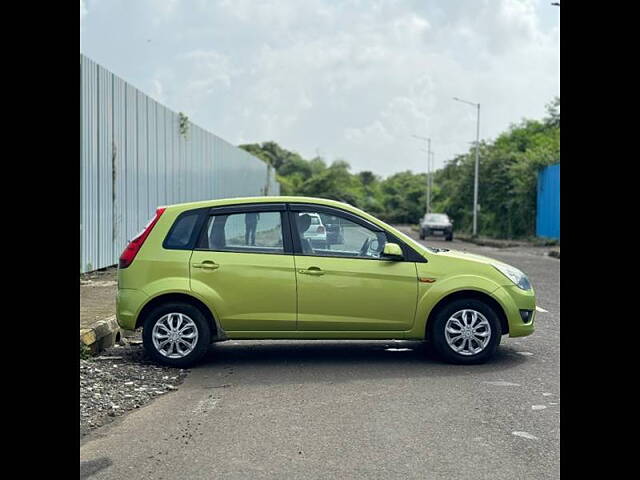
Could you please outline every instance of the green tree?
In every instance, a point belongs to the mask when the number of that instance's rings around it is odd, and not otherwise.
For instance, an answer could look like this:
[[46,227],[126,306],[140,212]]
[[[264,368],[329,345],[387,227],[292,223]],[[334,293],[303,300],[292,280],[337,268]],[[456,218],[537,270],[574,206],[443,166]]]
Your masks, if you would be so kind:
[[[492,142],[481,142],[479,160],[480,179],[479,188],[479,232],[483,235],[505,238],[514,238],[535,235],[537,177],[540,169],[560,161],[560,100],[557,96],[546,106],[547,116],[541,120],[526,120],[512,125]],[[285,149],[274,142],[239,146],[273,166],[283,194],[313,196],[343,201],[363,209],[389,222],[398,223],[417,223],[424,214],[426,198],[426,175],[408,171],[400,172],[383,179],[368,170],[353,174],[347,161],[338,160],[329,165],[319,156],[308,160],[297,153]],[[455,220],[457,230],[471,230],[475,157],[475,151],[471,147],[468,152],[456,156],[435,172],[432,195],[432,211],[446,213]]]

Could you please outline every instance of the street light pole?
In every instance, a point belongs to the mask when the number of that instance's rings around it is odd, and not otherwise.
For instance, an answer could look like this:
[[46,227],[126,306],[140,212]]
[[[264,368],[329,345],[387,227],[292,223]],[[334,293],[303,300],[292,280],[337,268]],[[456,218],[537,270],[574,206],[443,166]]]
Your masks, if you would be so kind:
[[471,102],[454,97],[454,100],[474,106],[477,108],[477,119],[476,138],[475,161],[474,195],[473,214],[473,236],[476,236],[477,232],[477,222],[478,200],[478,191],[479,169],[479,137],[480,115],[480,104],[478,103]]
[[431,138],[424,137],[416,135],[413,135],[413,137],[423,140],[427,142],[427,173],[426,184],[427,188],[426,203],[426,213],[430,213],[430,199],[431,195],[430,176],[431,171],[430,169],[431,147]]
[[429,162],[431,154],[431,140],[429,137],[428,141],[427,164],[427,197],[426,201],[427,201],[426,213],[430,213],[431,186],[430,182],[431,174],[431,166]]
[[428,198],[429,206],[431,203],[431,197],[433,189],[433,176],[434,172],[435,152],[431,151],[431,162],[429,172],[429,187]]
[[477,124],[475,165],[474,195],[474,205],[473,228],[473,236],[477,235],[477,214],[478,208],[479,170],[479,137],[480,115],[480,105],[478,102],[477,107]]

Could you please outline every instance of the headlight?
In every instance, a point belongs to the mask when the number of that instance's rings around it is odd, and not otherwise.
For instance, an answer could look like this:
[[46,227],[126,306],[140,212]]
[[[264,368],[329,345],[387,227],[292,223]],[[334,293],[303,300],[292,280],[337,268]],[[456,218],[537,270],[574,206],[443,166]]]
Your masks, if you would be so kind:
[[520,288],[524,290],[528,290],[532,288],[531,284],[527,276],[523,272],[516,268],[509,265],[503,264],[491,264],[498,270],[508,278],[516,285]]

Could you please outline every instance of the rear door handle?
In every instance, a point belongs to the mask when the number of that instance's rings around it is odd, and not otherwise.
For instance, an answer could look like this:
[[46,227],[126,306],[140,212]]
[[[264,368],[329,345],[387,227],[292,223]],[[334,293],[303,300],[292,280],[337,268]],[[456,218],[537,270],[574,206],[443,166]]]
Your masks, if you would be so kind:
[[307,269],[303,269],[299,270],[299,273],[304,274],[317,276],[324,275],[325,272],[323,271],[318,267],[310,267]]
[[201,263],[192,264],[193,268],[199,268],[207,270],[215,270],[219,268],[219,264],[214,263],[216,262],[209,261],[205,261]]

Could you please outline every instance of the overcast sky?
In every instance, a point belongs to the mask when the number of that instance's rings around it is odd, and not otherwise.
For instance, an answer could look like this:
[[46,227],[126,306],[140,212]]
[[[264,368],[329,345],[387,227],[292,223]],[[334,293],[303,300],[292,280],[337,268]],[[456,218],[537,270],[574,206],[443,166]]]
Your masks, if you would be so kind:
[[452,100],[454,96],[481,103],[481,138],[490,139],[521,118],[542,118],[545,114],[545,105],[560,93],[559,64],[559,9],[548,0],[80,0],[81,52],[170,108],[187,114],[193,122],[235,144],[272,140],[309,158],[318,154],[330,162],[339,158],[350,162],[354,172],[367,169],[384,176],[403,170],[424,171],[426,167],[424,145],[411,135],[431,136],[436,166],[467,150],[475,137],[475,108]]

